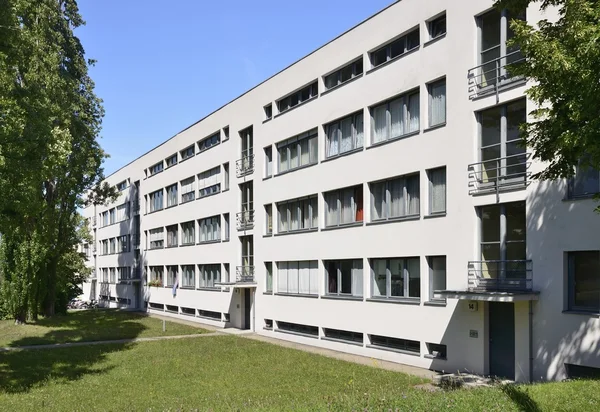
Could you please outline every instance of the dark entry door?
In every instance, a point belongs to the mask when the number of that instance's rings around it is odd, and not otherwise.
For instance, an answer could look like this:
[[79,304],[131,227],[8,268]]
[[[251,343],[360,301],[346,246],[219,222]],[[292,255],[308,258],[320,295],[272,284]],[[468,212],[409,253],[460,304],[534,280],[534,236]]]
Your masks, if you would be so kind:
[[244,291],[244,324],[243,328],[246,329],[250,329],[250,322],[251,300],[251,292],[249,288],[245,288]]
[[512,380],[514,379],[515,371],[515,343],[514,310],[514,303],[489,302],[489,363],[490,375]]

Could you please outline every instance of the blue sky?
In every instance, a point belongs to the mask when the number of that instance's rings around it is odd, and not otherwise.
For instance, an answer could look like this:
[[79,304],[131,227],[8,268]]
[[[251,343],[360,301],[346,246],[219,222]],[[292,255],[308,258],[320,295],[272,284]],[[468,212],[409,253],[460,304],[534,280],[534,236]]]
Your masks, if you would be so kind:
[[111,157],[105,163],[105,174],[110,174],[234,98],[393,2],[389,0],[352,1],[344,0],[223,0],[219,1],[199,0],[79,0],[80,11],[87,24],[76,32],[83,44],[87,57],[99,61],[89,72],[96,84],[96,94],[104,100],[105,113],[101,144]]

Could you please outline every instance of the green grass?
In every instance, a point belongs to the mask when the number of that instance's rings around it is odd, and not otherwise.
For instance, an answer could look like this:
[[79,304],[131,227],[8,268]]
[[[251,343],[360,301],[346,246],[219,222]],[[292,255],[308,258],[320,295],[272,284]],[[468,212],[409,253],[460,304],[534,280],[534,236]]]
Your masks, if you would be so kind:
[[115,344],[33,351],[0,352],[0,410],[13,411],[131,410],[157,411],[222,410],[393,410],[433,411],[440,410],[475,411],[548,411],[600,411],[600,381],[580,381],[513,387],[509,389],[493,388],[429,393],[413,386],[424,381],[419,378],[341,361],[287,348],[234,336],[215,335],[197,339],[175,340],[121,345]]
[[128,312],[113,310],[90,310],[86,311],[71,311],[67,315],[41,319],[38,322],[24,325],[14,325],[14,320],[0,320],[0,347],[75,342],[109,340],[145,337],[184,335],[203,333],[208,331],[196,327],[167,321],[166,326],[166,332],[162,332],[162,320],[133,312]]

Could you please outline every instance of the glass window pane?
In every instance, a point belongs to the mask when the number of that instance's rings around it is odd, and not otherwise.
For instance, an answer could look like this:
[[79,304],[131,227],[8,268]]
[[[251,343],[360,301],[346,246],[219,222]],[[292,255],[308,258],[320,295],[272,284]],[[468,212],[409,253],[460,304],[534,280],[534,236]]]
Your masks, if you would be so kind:
[[513,241],[517,240],[524,241],[526,238],[526,217],[525,202],[516,202],[514,203],[507,203],[505,207],[507,230],[507,241]]
[[400,217],[406,215],[406,200],[404,194],[405,179],[396,179],[389,182],[388,185],[390,193],[390,198],[391,198],[389,210],[390,212],[390,217]]
[[340,266],[340,276],[341,282],[340,293],[345,294],[352,294],[352,272],[353,262],[350,260],[342,260]]
[[390,259],[389,262],[390,266],[391,286],[390,296],[399,297],[404,296],[404,270],[403,259]]
[[577,252],[572,254],[571,274],[570,279],[572,286],[573,294],[572,305],[579,308],[595,311],[600,311],[600,252],[594,251],[588,252]]
[[374,280],[373,296],[387,296],[387,263],[385,259],[375,259],[373,262]]
[[371,218],[373,221],[387,218],[386,217],[385,209],[386,203],[386,182],[379,182],[371,185],[372,203],[372,214]]
[[481,136],[481,147],[485,147],[500,143],[501,139],[501,107],[496,107],[480,112]]
[[500,19],[500,12],[495,9],[480,17],[481,37],[481,44],[482,50],[486,50],[496,46],[500,46],[500,34],[501,30]]
[[420,126],[420,94],[416,93],[409,96],[408,101],[408,129],[404,132],[414,132],[419,130]]
[[481,238],[483,242],[500,242],[500,206],[495,205],[493,206],[485,206],[481,208],[481,217],[482,231]]
[[403,99],[401,98],[390,102],[391,126],[391,133],[390,138],[398,137],[404,133],[404,108]]
[[410,258],[406,259],[408,275],[408,283],[409,281],[408,290],[408,297],[420,297],[420,262],[419,258]]
[[327,152],[326,156],[329,157],[337,155],[339,152],[339,138],[340,134],[339,123],[335,123],[328,126],[327,135]]
[[440,213],[445,212],[446,208],[446,168],[440,168],[438,169],[430,170],[429,174],[430,180],[430,191],[431,189],[430,198],[430,213]]
[[307,165],[310,163],[309,141],[309,139],[305,138],[300,141],[300,166]]
[[353,149],[352,121],[352,117],[347,117],[341,121],[341,132],[340,153],[349,151]]
[[573,196],[583,196],[595,194],[600,191],[600,175],[598,171],[592,168],[585,168],[577,166],[575,175],[573,181]]
[[384,104],[374,108],[372,113],[373,131],[373,143],[381,142],[388,138],[387,119],[387,105]]
[[430,86],[430,114],[429,125],[432,126],[445,123],[446,121],[446,83],[444,79],[443,81],[435,83]]
[[364,133],[363,117],[363,112],[355,116],[354,124],[354,128],[355,138],[354,147],[357,148],[363,147]]

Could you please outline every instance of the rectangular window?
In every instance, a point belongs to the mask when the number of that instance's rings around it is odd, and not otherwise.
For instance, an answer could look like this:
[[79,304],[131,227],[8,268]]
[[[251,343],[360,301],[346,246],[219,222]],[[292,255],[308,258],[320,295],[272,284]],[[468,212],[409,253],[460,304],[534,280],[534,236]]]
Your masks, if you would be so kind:
[[429,355],[425,357],[428,357],[438,359],[447,359],[447,349],[446,345],[440,344],[430,343],[426,343],[428,354]]
[[264,148],[265,156],[265,177],[271,177],[273,173],[272,166],[272,146],[269,146]]
[[103,226],[108,226],[109,222],[109,217],[108,212],[103,212],[102,214],[102,218]]
[[167,226],[167,247],[177,247],[178,245],[178,225]]
[[295,294],[316,295],[319,293],[318,284],[318,263],[315,259],[314,261],[301,261],[277,262],[278,274],[278,293]]
[[163,171],[164,165],[163,161],[160,162],[154,165],[149,168],[149,176],[152,176],[159,173]]
[[354,78],[363,74],[363,60],[361,55],[361,58],[324,77],[324,83],[327,90],[342,84]]
[[314,326],[278,321],[277,320],[277,325],[279,330],[284,331],[309,335],[313,336],[318,337],[319,335],[318,327]]
[[118,253],[122,253],[129,252],[129,235],[122,235],[117,238],[118,244]]
[[224,237],[223,238],[224,241],[228,241],[230,237],[230,224],[229,213],[224,213],[226,214],[223,214]]
[[370,56],[372,67],[376,67],[384,63],[402,55],[420,46],[419,28],[417,26],[416,28],[395,40],[370,53]]
[[154,249],[163,248],[164,246],[164,228],[157,228],[149,231],[149,249]]
[[278,233],[282,233],[314,229],[318,229],[318,203],[317,194],[309,197],[289,200],[284,202],[277,203],[278,217]]
[[445,35],[447,30],[446,25],[446,13],[428,22],[428,27],[430,39],[434,39],[439,37]]
[[318,96],[318,82],[316,81],[277,101],[279,113],[282,113],[302,103]]
[[371,107],[371,128],[372,144],[374,144],[397,138],[407,134],[419,131],[420,125],[420,92],[416,90],[389,101],[377,106]]
[[199,243],[203,243],[217,241],[221,240],[220,215],[209,217],[198,221],[199,225],[199,232],[200,234]]
[[229,263],[223,263],[223,267],[222,280],[224,282],[229,282],[230,277],[230,267]]
[[337,156],[346,152],[349,152],[363,147],[364,135],[363,116],[363,112],[361,111],[325,126],[326,136],[326,157],[329,158]]
[[198,197],[201,198],[213,194],[220,192],[221,188],[220,177],[220,166],[217,166],[198,175],[198,187],[199,193]]
[[429,283],[430,287],[429,294],[429,301],[441,301],[445,302],[447,300],[445,298],[435,297],[435,291],[446,290],[446,256],[431,256],[427,258],[429,267]]
[[600,251],[578,251],[578,252],[568,252],[568,284],[569,288],[568,305],[569,310],[589,312],[596,313],[600,313]]
[[223,133],[223,137],[222,142],[229,140],[229,126],[226,126],[222,128]]
[[442,168],[431,169],[427,171],[429,182],[429,214],[432,215],[446,213],[446,167],[440,167]]
[[126,280],[131,279],[131,268],[129,267],[118,267],[117,270],[117,275],[119,280]]
[[569,180],[569,198],[591,197],[600,192],[600,175],[599,171],[593,168],[580,165],[576,166],[574,177]]
[[266,224],[265,231],[266,235],[271,235],[272,233],[272,204],[269,204],[264,206],[265,207],[265,211],[266,217],[265,215]]
[[219,286],[215,284],[221,282],[220,264],[210,264],[206,265],[199,265],[199,274],[200,287],[209,288],[214,288]]
[[324,194],[326,211],[325,220],[325,227],[331,227],[363,222],[363,185],[328,192]]
[[178,162],[178,157],[177,152],[170,157],[166,159],[166,167],[168,168],[173,166],[177,164]]
[[334,329],[324,328],[323,330],[326,338],[332,339],[349,342],[353,342],[363,344],[363,333]]
[[193,245],[195,242],[195,221],[188,221],[190,222],[181,223],[182,239],[182,245]]
[[220,132],[218,132],[204,139],[199,141],[198,144],[199,153],[209,149],[214,146],[215,146],[220,143]]
[[116,207],[116,222],[119,222],[124,221],[129,219],[130,204],[128,202],[123,204]]
[[102,271],[102,281],[106,283],[109,281],[108,273],[108,269],[107,268],[103,268]]
[[109,242],[110,242],[110,252],[111,254],[115,254],[116,252],[116,240],[115,238],[111,238]]
[[420,352],[420,342],[411,340],[396,338],[389,337],[376,335],[370,335],[371,345],[384,348],[397,350],[419,354]]
[[269,105],[264,106],[265,120],[268,120],[272,118],[272,104],[267,104]]
[[159,190],[149,194],[150,213],[164,209],[163,208],[163,189]]
[[110,277],[110,283],[116,283],[116,272],[115,268],[111,268],[109,269]]
[[420,212],[419,191],[420,191],[419,174],[410,175],[370,184],[371,190],[371,202],[372,206],[371,213],[371,220],[376,221],[413,216],[418,216]]
[[428,84],[429,106],[429,127],[432,127],[445,124],[446,122],[446,79],[444,79]]
[[102,243],[102,254],[104,255],[108,255],[109,251],[109,244],[108,240],[103,240]]
[[192,145],[186,148],[181,151],[180,152],[181,157],[181,161],[187,160],[195,155],[195,145]]
[[109,210],[109,222],[111,225],[115,223],[116,223],[116,212],[115,208],[113,208]]
[[412,258],[371,259],[372,277],[372,296],[380,298],[420,298],[420,261],[418,257]]
[[318,155],[317,141],[318,141],[317,129],[314,129],[278,143],[277,148],[279,156],[279,167],[278,172],[281,173],[293,170],[311,164],[316,164]]
[[154,286],[162,286],[163,284],[163,274],[164,270],[163,266],[150,266],[150,280],[154,282],[158,282],[158,284]]
[[353,260],[346,260],[326,261],[324,262],[326,273],[326,295],[347,295],[363,297],[363,262],[360,258]]
[[195,265],[181,265],[181,288],[196,288],[195,275]]
[[177,205],[178,199],[178,184],[176,183],[166,188],[167,196],[167,207],[171,207]]
[[186,203],[195,199],[195,177],[193,176],[180,182],[181,186],[181,204]]
[[228,190],[229,188],[229,163],[225,163],[222,167],[223,167],[223,184],[224,190]]
[[118,191],[122,191],[126,189],[127,187],[127,180],[124,180],[116,185],[116,188]]
[[272,293],[273,291],[273,266],[272,262],[265,262],[266,276],[266,287],[265,291],[268,293]]

